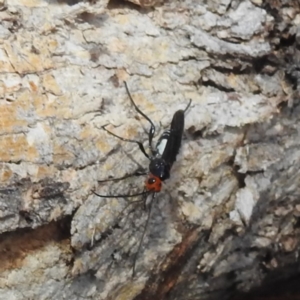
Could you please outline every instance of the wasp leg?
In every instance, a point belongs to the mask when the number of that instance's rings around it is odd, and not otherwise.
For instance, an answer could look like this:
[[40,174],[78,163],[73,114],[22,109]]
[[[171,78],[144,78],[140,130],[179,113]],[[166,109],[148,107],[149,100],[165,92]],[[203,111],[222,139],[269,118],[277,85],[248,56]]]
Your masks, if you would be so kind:
[[150,191],[144,191],[139,193],[126,195],[103,195],[96,193],[93,189],[91,192],[97,196],[103,198],[127,198],[139,196],[144,195],[150,194],[152,192]]
[[186,112],[190,106],[192,101],[191,99],[190,99],[188,104],[186,108],[184,109],[184,113],[186,113]]
[[98,183],[106,182],[111,181],[117,181],[132,177],[137,176],[143,176],[148,174],[148,172],[141,172],[137,171],[132,174],[129,174],[122,177],[116,178],[110,178],[103,180],[98,180]]
[[137,112],[143,116],[150,124],[150,129],[148,133],[149,143],[149,147],[153,155],[154,155],[155,152],[153,146],[152,147],[152,142],[155,132],[155,128],[154,124],[148,116],[141,111],[135,103],[129,91],[126,81],[124,81],[125,86],[127,94],[128,94],[129,98]]
[[150,160],[150,158],[148,154],[146,152],[144,147],[142,143],[138,141],[124,138],[117,135],[107,129],[106,130],[106,126],[109,124],[107,124],[101,127],[106,131],[106,132],[115,137],[123,141],[127,142],[136,143],[139,147],[143,154]]

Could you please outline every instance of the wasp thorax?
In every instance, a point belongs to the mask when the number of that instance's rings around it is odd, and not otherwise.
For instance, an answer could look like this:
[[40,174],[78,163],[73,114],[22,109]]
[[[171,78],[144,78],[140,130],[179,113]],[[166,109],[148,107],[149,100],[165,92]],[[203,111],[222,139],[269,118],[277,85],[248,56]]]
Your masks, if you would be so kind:
[[155,158],[153,159],[152,159],[149,165],[149,169],[152,176],[157,177],[158,177],[163,181],[169,178],[170,176],[170,165],[167,163],[166,163],[164,159],[160,158]]
[[148,191],[159,192],[161,191],[162,183],[161,179],[158,177],[151,174],[150,174],[148,178],[145,183],[146,188]]

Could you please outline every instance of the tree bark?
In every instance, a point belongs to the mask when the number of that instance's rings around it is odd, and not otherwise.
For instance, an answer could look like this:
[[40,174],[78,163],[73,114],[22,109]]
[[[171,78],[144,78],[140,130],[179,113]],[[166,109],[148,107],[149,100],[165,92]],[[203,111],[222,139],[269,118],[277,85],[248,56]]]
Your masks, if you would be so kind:
[[[159,1],[143,0],[130,2],[106,1],[87,2],[67,1],[50,2],[14,0],[0,3],[1,73],[0,147],[1,171],[0,207],[1,255],[0,299],[162,299],[183,300],[245,299],[247,293],[264,284],[269,286],[299,275],[299,263],[300,171],[299,38],[300,6],[297,1]],[[143,192],[145,176],[136,173],[147,172],[149,161],[135,143],[125,142],[109,134],[103,127],[124,138],[141,141],[148,152],[149,122],[135,110],[126,92],[123,81],[127,82],[132,97],[137,105],[153,122],[156,128],[155,141],[168,128],[175,112],[186,107],[191,98],[192,104],[185,114],[185,128],[181,150],[172,168],[171,178],[164,182],[162,191],[144,204],[143,197],[109,197]],[[131,174],[136,175],[119,181],[104,181],[110,178],[118,178]],[[135,277],[131,273],[136,260]],[[109,196],[99,198],[94,192]],[[138,249],[147,222],[145,235]]]

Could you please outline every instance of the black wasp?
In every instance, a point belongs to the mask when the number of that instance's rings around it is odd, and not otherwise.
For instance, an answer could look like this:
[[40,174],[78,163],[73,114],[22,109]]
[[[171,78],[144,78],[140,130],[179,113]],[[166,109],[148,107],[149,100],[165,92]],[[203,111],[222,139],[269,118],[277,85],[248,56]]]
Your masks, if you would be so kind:
[[[92,192],[99,197],[114,198],[125,198],[143,195],[153,195],[149,205],[148,216],[142,236],[133,263],[133,277],[135,273],[135,265],[138,254],[140,250],[150,217],[152,204],[156,194],[160,192],[162,187],[162,182],[169,178],[170,178],[170,172],[173,164],[176,160],[176,157],[179,152],[181,144],[184,127],[184,114],[190,106],[191,99],[185,109],[176,111],[172,119],[170,129],[163,132],[154,149],[152,142],[155,132],[155,127],[151,119],[140,110],[135,103],[130,93],[126,82],[124,82],[127,94],[136,111],[144,117],[150,124],[150,129],[148,133],[148,142],[151,153],[150,155],[146,152],[142,143],[138,141],[124,138],[117,135],[106,129],[107,124],[101,127],[107,132],[120,140],[137,144],[144,155],[150,160],[149,167],[148,177],[145,181],[144,191],[136,194],[122,195],[101,195],[95,192]],[[103,180],[101,182],[121,180],[133,176],[148,174],[144,172],[142,173],[138,173],[127,175],[123,177]],[[130,204],[143,201],[146,207],[146,197],[143,200],[131,202]]]

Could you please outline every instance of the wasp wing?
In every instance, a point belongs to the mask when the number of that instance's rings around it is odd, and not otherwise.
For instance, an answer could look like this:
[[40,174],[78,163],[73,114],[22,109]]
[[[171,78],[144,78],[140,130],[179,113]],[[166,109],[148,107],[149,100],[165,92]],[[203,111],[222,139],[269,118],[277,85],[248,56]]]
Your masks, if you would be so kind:
[[181,146],[181,142],[184,128],[184,111],[182,110],[178,110],[174,115],[172,120],[170,130],[170,134],[167,143],[163,152],[162,155],[163,160],[171,167],[176,160],[176,157],[179,152]]

